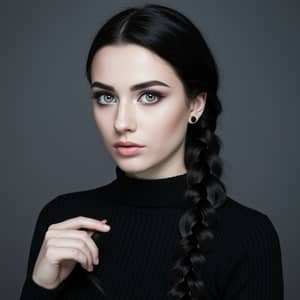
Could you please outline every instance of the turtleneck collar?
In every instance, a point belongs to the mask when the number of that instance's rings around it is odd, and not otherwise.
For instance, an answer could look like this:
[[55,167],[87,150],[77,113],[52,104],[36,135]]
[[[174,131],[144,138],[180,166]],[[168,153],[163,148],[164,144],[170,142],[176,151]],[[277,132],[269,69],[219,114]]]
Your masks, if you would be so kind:
[[130,177],[121,169],[116,165],[115,170],[116,178],[114,182],[116,189],[117,197],[117,201],[125,205],[132,206],[147,207],[162,207],[187,208],[188,205],[184,199],[184,193],[187,187],[186,176],[187,178],[187,173],[170,177],[155,179],[149,179]]

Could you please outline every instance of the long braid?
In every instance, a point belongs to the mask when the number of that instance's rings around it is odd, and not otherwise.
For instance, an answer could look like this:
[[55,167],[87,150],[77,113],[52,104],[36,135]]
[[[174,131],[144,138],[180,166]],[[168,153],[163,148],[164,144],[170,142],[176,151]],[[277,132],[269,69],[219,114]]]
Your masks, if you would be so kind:
[[226,188],[220,180],[222,173],[222,162],[219,156],[221,146],[221,142],[219,138],[214,132],[216,125],[217,116],[221,113],[221,105],[216,95],[208,93],[206,109],[202,116],[196,124],[189,124],[186,142],[185,162],[187,170],[187,189],[184,195],[186,201],[193,203],[192,207],[186,210],[179,220],[179,230],[181,237],[180,245],[183,251],[180,257],[176,259],[174,270],[178,271],[179,275],[179,280],[175,282],[174,286],[167,294],[173,299],[206,299],[207,292],[204,280],[201,273],[202,265],[206,263],[206,259],[205,255],[210,251],[213,245],[214,235],[213,228],[214,230],[217,220],[217,215],[216,208],[222,205],[226,199]]

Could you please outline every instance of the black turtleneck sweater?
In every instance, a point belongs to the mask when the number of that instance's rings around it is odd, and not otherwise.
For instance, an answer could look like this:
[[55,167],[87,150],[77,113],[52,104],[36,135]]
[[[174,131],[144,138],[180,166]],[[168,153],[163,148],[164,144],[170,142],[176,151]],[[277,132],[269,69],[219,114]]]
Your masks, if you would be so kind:
[[[173,265],[173,258],[179,242],[178,221],[183,212],[190,204],[184,202],[183,194],[186,188],[186,174],[160,179],[145,179],[129,177],[116,165],[116,178],[108,184],[92,189],[59,195],[45,205],[39,215],[32,238],[25,281],[21,293],[21,300],[87,299],[130,300],[152,300],[167,299],[166,294],[172,283],[171,269]],[[219,217],[218,230],[215,235],[215,247],[206,257],[207,261],[202,270],[203,278],[208,289],[210,299],[235,300],[283,300],[283,279],[280,243],[277,232],[267,215],[227,197],[227,201],[217,211]],[[98,243],[100,264],[94,267],[94,272],[106,294],[106,299],[87,276],[87,271],[78,263],[72,273],[57,288],[50,290],[37,285],[32,279],[33,268],[48,226],[78,216],[85,216],[101,220],[106,218],[112,229],[108,232],[101,232]]]

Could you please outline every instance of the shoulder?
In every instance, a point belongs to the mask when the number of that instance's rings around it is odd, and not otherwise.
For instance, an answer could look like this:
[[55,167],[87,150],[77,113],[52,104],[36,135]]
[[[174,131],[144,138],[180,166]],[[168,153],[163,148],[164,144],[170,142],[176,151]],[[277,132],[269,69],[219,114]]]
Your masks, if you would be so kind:
[[268,215],[254,208],[245,205],[229,197],[228,198],[228,202],[219,211],[218,217],[220,221],[219,226],[220,231],[219,234],[224,237],[228,246],[228,251],[232,253],[238,249],[244,252],[260,252],[265,250],[270,247],[273,248],[279,248],[279,238],[277,230]]
[[[235,200],[229,198],[227,203],[219,209],[219,231],[217,241],[215,257],[211,264],[215,267],[215,275],[217,279],[217,285],[224,295],[224,299],[232,299],[233,293],[235,297],[248,298],[250,292],[255,299],[265,299],[264,295],[272,295],[269,299],[282,299],[283,282],[282,269],[282,259],[279,239],[277,231],[270,219],[266,214],[258,210],[242,204]],[[273,286],[277,287],[275,289],[271,288]]]
[[113,186],[114,180],[101,186],[83,190],[80,190],[59,194],[55,196],[49,201],[44,204],[41,209],[39,213],[39,219],[47,219],[51,223],[70,217],[74,215],[81,215],[81,213],[84,213],[85,209],[89,210],[93,210],[94,206],[100,207],[105,205],[108,201],[109,197],[113,191]]

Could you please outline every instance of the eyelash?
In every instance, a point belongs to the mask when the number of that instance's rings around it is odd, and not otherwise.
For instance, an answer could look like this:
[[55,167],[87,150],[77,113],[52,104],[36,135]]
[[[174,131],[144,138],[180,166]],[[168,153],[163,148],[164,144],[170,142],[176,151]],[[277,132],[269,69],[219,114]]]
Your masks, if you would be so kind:
[[[152,103],[147,103],[144,105],[153,105],[161,101],[162,98],[164,98],[164,95],[161,93],[156,91],[150,90],[146,90],[142,92],[142,93],[139,97],[139,98],[145,95],[146,94],[150,94],[156,97],[157,97],[158,100]],[[111,104],[104,104],[99,102],[97,98],[103,95],[113,96],[112,94],[105,92],[99,91],[97,91],[93,93],[93,97],[98,105],[102,106],[106,106]]]

